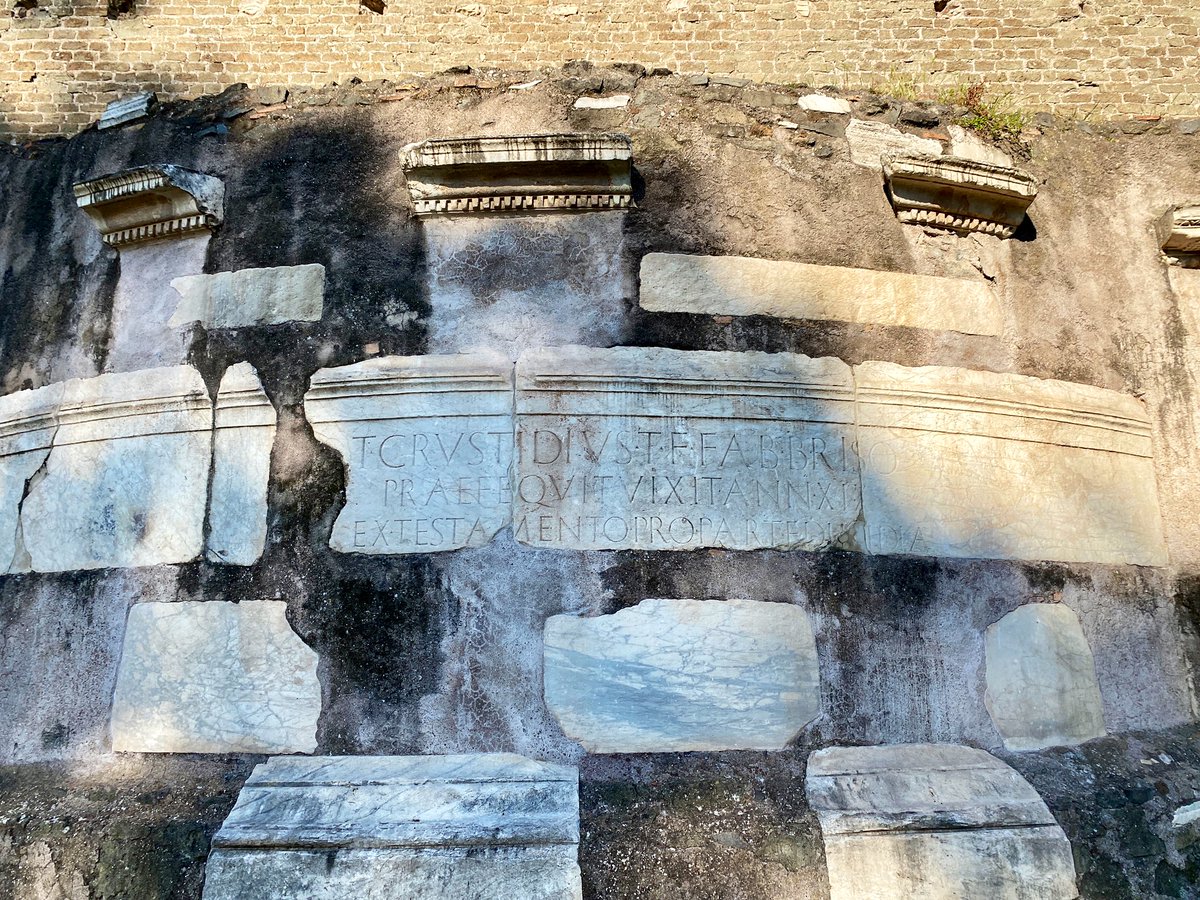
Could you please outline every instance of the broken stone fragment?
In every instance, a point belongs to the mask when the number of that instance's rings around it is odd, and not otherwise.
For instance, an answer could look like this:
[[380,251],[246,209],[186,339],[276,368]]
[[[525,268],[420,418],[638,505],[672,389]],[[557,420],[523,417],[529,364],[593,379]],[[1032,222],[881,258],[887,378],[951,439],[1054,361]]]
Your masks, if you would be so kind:
[[258,325],[271,325],[294,321],[318,321],[323,311],[325,268],[319,264],[248,269],[212,274],[191,275],[173,279],[170,286],[182,297],[169,322],[172,327],[197,322],[209,328],[234,328]]
[[416,215],[506,212],[534,210],[573,211],[623,209],[632,205],[631,144],[625,135],[558,134],[550,135],[463,138],[425,141],[403,148],[402,159]]
[[1163,254],[1169,263],[1185,268],[1200,268],[1200,202],[1178,206],[1167,212],[1158,224],[1158,228]]
[[781,750],[821,708],[817,653],[812,630],[804,610],[791,604],[740,600],[649,599],[612,615],[587,618],[564,615],[552,616],[545,625],[544,687],[546,703],[568,736],[578,739],[590,753],[670,752],[739,749]]
[[74,189],[77,204],[95,224],[105,242],[114,247],[177,236],[212,229],[222,221],[224,189],[221,179],[172,165],[151,165],[128,170],[75,184]]
[[1037,195],[1037,179],[1022,170],[952,157],[933,158],[887,154],[882,162],[887,192],[898,219],[902,222],[934,227],[961,233],[978,232],[1004,238],[1011,237],[1025,217],[1027,209]]
[[105,130],[123,124],[139,120],[148,116],[152,107],[157,103],[157,95],[153,92],[143,92],[127,97],[118,99],[107,104],[103,113],[97,124],[98,130]]
[[886,123],[864,121],[860,119],[851,119],[846,127],[845,136],[849,146],[851,163],[878,171],[882,170],[884,156],[890,154],[940,156],[943,151],[940,142],[906,133]]

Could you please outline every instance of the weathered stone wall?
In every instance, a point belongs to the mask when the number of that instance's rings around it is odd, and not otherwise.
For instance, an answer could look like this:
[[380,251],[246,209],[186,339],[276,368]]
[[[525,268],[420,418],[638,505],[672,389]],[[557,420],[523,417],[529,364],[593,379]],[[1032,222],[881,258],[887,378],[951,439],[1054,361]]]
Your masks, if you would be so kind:
[[[282,109],[241,91],[161,110],[141,126],[86,134],[0,159],[0,297],[0,383],[5,394],[110,372],[194,365],[213,401],[232,366],[249,362],[277,414],[260,554],[229,564],[200,545],[185,562],[83,571],[12,571],[0,583],[0,897],[197,897],[208,841],[253,762],[224,730],[228,755],[163,757],[113,752],[113,695],[135,659],[125,623],[134,604],[286,602],[290,653],[316,661],[317,754],[511,752],[581,766],[580,864],[587,897],[828,897],[821,834],[803,791],[807,752],[834,744],[946,741],[990,749],[1033,782],[1073,843],[1083,897],[1189,896],[1200,860],[1169,818],[1200,791],[1194,736],[1200,526],[1195,515],[1198,271],[1166,268],[1154,226],[1167,208],[1200,194],[1200,141],[1177,131],[1127,135],[1047,121],[1027,137],[1039,194],[1016,238],[950,236],[897,221],[878,169],[854,163],[845,115],[797,112],[798,91],[772,93],[665,77],[642,79],[625,109],[569,111],[571,94],[552,80],[522,92],[457,88],[449,75],[401,93],[371,85],[299,94]],[[596,345],[833,357],[847,368],[876,360],[908,368],[938,365],[1079,383],[1137,398],[1148,421],[1166,565],[865,551],[861,545],[800,549],[542,549],[503,526],[489,543],[442,552],[342,553],[329,545],[355,473],[309,419],[315,372],[388,356],[446,354],[480,342],[506,357],[564,340]],[[657,598],[784,603],[808,617],[820,681],[798,736],[779,750],[590,755],[562,729],[543,690],[543,628],[553,615],[607,616]],[[526,216],[479,228],[430,227],[414,218],[399,162],[403,146],[435,135],[556,133],[596,127],[631,134],[638,206],[627,213]],[[981,333],[866,322],[646,310],[639,305],[638,263],[653,252],[752,257],[962,280],[993,293],[999,313]],[[988,628],[1033,602],[1069,606],[1089,647],[1107,736],[1074,748],[1010,752],[985,699],[1005,678],[989,659]],[[224,179],[226,218],[204,245],[161,243],[153,265],[107,247],[74,202],[72,184],[126,167],[167,161]],[[313,263],[326,269],[321,317],[299,322],[166,326],[170,278]],[[877,103],[872,123],[898,124],[903,139],[950,140],[941,123],[903,126],[904,103]],[[149,323],[161,325],[161,342],[130,339]],[[197,719],[224,708],[193,694]],[[312,689],[309,664],[295,664],[296,684]],[[183,824],[167,834],[157,828],[168,815]],[[794,646],[811,673],[807,639]],[[1029,533],[1059,547],[1052,529]]]
[[[784,0],[657,0],[652,4],[630,2],[391,4],[379,15],[350,0],[334,5],[300,4],[286,0],[182,3],[160,0],[67,3],[60,0],[10,0],[0,15],[0,138],[72,134],[96,119],[107,102],[143,90],[156,90],[164,100],[216,93],[230,85],[315,87],[332,82],[398,80],[462,65],[532,70],[572,58],[631,62],[687,73],[712,72],[779,84],[803,83],[859,90],[876,83],[928,92],[982,80],[993,95],[1012,93],[1016,107],[1097,119],[1120,115],[1194,115],[1200,94],[1195,48],[1200,32],[1200,11],[1187,0],[1088,2],[1081,0],[947,0]],[[602,86],[607,93],[624,89],[619,76]]]

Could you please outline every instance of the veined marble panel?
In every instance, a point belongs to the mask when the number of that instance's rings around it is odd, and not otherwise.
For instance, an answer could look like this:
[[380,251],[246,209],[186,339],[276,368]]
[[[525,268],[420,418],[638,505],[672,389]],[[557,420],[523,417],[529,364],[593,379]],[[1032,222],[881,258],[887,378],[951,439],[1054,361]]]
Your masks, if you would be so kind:
[[1102,702],[1091,650],[1075,611],[1062,604],[1033,603],[1015,609],[986,630],[986,706],[1008,750],[1021,751],[1081,743],[1106,734]]
[[969,334],[998,335],[1004,325],[998,301],[988,285],[963,279],[739,257],[716,257],[653,253],[642,258],[640,305],[649,311],[736,315],[767,315],[781,318],[820,319],[957,331]]
[[212,438],[212,404],[198,371],[183,366],[107,375],[63,383],[52,449],[45,464],[44,477],[31,487],[22,508],[21,525],[31,569],[45,572],[186,562],[197,557],[203,549],[203,529]]
[[225,373],[219,386],[214,413],[213,461],[206,556],[212,561],[249,566],[261,556],[266,539],[267,495],[271,456],[276,432],[276,411],[262,388],[256,371],[249,363],[243,362],[230,367]]
[[246,601],[241,603],[185,601],[135,604],[130,610],[112,709],[113,750],[134,752],[259,753],[311,752],[316,747],[316,729],[321,707],[321,689],[316,677],[317,654],[303,643],[286,621],[286,603],[277,601]]
[[582,896],[578,863],[578,778],[575,768],[538,762],[508,753],[452,756],[278,758],[258,766],[214,839],[206,873],[204,900],[273,900],[282,896],[334,900],[493,900],[502,896],[542,900],[578,900]]
[[1072,900],[1078,896],[1070,844],[1041,798],[1017,772],[983,751],[944,743],[820,749],[809,757],[806,792],[823,831],[832,900],[955,900],[975,897],[1004,900]]
[[341,454],[347,470],[346,503],[332,530],[331,547],[346,552],[385,554],[441,551],[483,545],[509,521],[511,504],[512,414],[512,365],[505,357],[481,353],[455,356],[387,357],[315,373],[305,400],[305,412],[317,438]]
[[815,359],[793,354],[689,352],[650,348],[602,349],[565,347],[525,352],[518,361],[516,400],[518,455],[513,517],[516,539],[533,547],[682,550],[700,547],[814,549],[828,547],[852,526],[860,514],[858,466],[853,447],[853,398],[849,367],[835,359]]
[[781,750],[820,709],[820,688],[817,654],[812,630],[804,609],[788,604],[741,600],[650,599],[611,615],[588,618],[565,615],[552,616],[545,625],[544,687],[546,703],[568,736],[578,739],[590,753],[666,752],[736,749]]
[[269,325],[295,321],[315,321],[321,318],[323,307],[325,268],[318,264],[247,269],[213,274],[190,275],[173,279],[171,285],[181,298],[168,323],[174,327],[197,321],[209,328],[233,328],[258,325]]
[[18,561],[18,529],[20,509],[28,481],[47,460],[57,426],[57,409],[61,402],[64,386],[60,383],[37,389],[21,391],[0,397],[0,574],[8,572]]
[[1167,558],[1157,499],[1149,419],[1141,402],[1131,396],[1079,384],[945,367],[908,368],[888,363],[870,362],[855,367],[859,452],[862,459],[863,526],[859,543],[870,553],[985,558],[1040,559],[1118,564],[1165,565]]

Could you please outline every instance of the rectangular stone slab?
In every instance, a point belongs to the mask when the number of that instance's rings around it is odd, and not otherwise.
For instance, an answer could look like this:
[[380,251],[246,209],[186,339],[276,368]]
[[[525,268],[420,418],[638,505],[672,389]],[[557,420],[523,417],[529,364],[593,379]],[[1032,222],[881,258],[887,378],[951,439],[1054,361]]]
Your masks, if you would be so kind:
[[858,466],[853,447],[853,408],[849,366],[835,359],[815,359],[793,354],[689,352],[661,349],[563,347],[526,352],[518,359],[516,394],[518,453],[513,522],[516,540],[539,548],[688,550],[698,547],[816,549],[827,547],[852,526],[859,514]]
[[454,356],[387,357],[315,373],[305,400],[305,412],[317,438],[341,454],[347,473],[346,502],[333,527],[330,545],[338,551],[374,554],[432,552],[486,544],[510,520],[512,436],[512,365],[505,357],[480,353]]
[[292,848],[516,846],[577,843],[578,839],[577,774],[575,768],[529,760],[512,754],[468,754],[455,756],[279,758],[260,765],[245,785],[233,810],[214,838],[214,847],[285,847]]
[[44,475],[30,490],[22,508],[21,525],[32,570],[41,572],[178,563],[194,559],[201,553],[212,439],[212,405],[201,375],[192,367],[182,366],[100,376],[63,383],[56,428]]
[[946,330],[970,334],[999,335],[1004,324],[998,300],[987,284],[961,279],[741,257],[717,257],[653,253],[642,257],[639,304],[648,311],[746,316],[762,315],[791,319],[816,319]]
[[325,268],[319,264],[256,268],[211,274],[189,275],[173,279],[170,284],[181,298],[169,322],[174,327],[197,321],[209,328],[233,328],[258,325],[269,325],[295,321],[315,321],[321,318],[323,307]]
[[286,604],[280,601],[247,601],[237,604],[220,601],[135,604],[130,610],[112,707],[112,742],[114,751],[184,753],[265,753],[310,752],[316,747],[316,727],[321,708],[321,690],[316,676],[317,655],[293,632],[286,619]]
[[859,452],[862,459],[862,490],[865,527],[860,529],[860,545],[869,553],[985,558],[1033,559],[1161,566],[1167,562],[1157,499],[1149,419],[1142,404],[1133,397],[1094,387],[1022,376],[942,367],[908,368],[884,362],[868,362],[855,367]]
[[546,703],[568,736],[578,739],[590,753],[671,752],[734,749],[781,750],[821,709],[817,651],[805,610],[793,604],[740,600],[649,599],[605,617],[552,616],[545,625],[544,687]]
[[0,397],[0,574],[10,571],[21,548],[16,547],[20,506],[29,480],[47,459],[57,426],[57,410],[62,398],[63,383],[37,389],[21,391]]

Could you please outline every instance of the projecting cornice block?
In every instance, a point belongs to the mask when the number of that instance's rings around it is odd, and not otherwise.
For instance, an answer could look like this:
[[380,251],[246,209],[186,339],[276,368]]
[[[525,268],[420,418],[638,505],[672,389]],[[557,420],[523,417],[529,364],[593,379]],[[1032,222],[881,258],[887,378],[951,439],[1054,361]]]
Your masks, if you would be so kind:
[[1037,193],[1036,179],[1022,170],[952,157],[919,157],[891,155],[884,158],[884,176],[889,198],[900,221],[964,233],[977,232],[1008,239],[1016,231]]
[[474,214],[545,211],[556,212],[621,210],[633,206],[630,139],[623,135],[558,134],[550,135],[462,138],[427,141],[407,146],[401,154],[416,214],[422,216],[445,214]]
[[1160,237],[1162,241],[1162,250],[1169,263],[1186,268],[1200,268],[1200,201],[1178,206],[1166,213],[1160,225]]
[[214,228],[223,220],[224,187],[220,179],[171,165],[153,165],[132,169],[76,184],[74,190],[77,204],[96,225],[106,244],[118,248],[132,244],[177,237]]

